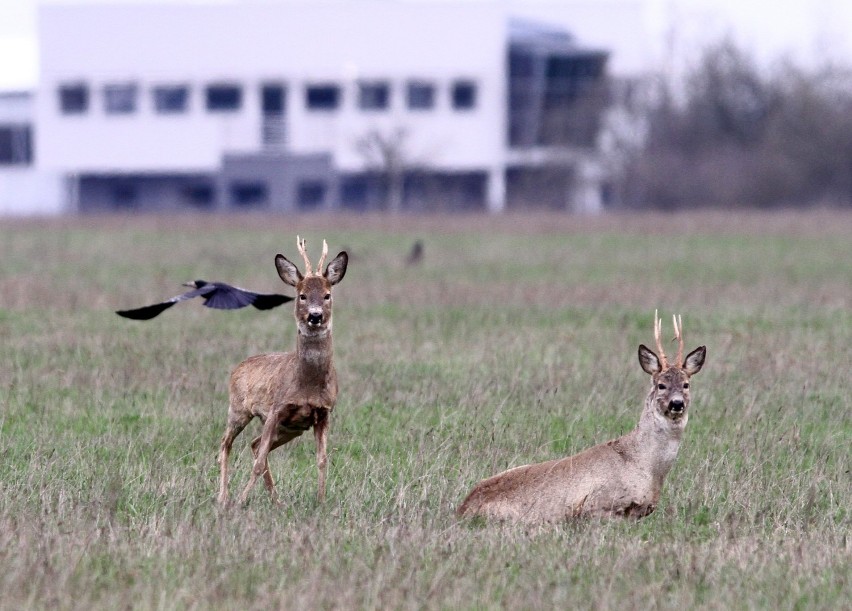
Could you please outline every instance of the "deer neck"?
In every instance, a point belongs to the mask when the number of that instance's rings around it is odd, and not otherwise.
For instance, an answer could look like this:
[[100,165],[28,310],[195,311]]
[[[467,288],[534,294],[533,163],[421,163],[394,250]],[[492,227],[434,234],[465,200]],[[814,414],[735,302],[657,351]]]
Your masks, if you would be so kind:
[[655,405],[655,393],[653,387],[645,400],[643,411],[636,429],[631,434],[634,438],[636,454],[640,461],[652,474],[656,483],[661,486],[663,480],[672,467],[677,455],[686,421],[686,414],[679,422],[673,422],[658,412]]
[[316,382],[324,385],[327,376],[333,369],[333,348],[331,330],[327,329],[321,334],[312,335],[304,334],[300,330],[297,337],[297,352],[299,371],[299,377],[305,382]]

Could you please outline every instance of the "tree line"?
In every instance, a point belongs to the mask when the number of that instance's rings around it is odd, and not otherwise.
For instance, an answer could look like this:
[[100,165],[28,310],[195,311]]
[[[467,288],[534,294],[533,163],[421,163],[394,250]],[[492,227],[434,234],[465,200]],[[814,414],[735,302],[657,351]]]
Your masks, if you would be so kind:
[[616,160],[611,170],[613,204],[620,207],[674,209],[707,206],[728,208],[751,207],[766,208],[817,205],[852,206],[852,69],[835,65],[806,69],[790,61],[779,62],[773,69],[761,69],[754,58],[728,39],[707,48],[680,83],[662,82],[629,109],[641,126],[641,138],[617,140],[610,158]]

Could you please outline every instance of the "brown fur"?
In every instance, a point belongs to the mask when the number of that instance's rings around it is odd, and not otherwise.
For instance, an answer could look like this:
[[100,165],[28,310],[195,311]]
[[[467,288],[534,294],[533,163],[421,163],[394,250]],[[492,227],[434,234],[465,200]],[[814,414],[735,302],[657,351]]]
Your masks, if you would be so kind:
[[318,499],[324,499],[327,464],[326,443],[329,418],[337,400],[338,386],[333,360],[332,331],[332,286],[343,279],[348,261],[347,252],[342,252],[329,264],[324,273],[311,274],[309,261],[303,251],[303,242],[298,243],[306,263],[306,276],[302,275],[294,265],[281,255],[276,256],[276,266],[283,281],[295,287],[297,294],[294,311],[298,329],[296,350],[292,352],[277,352],[249,357],[235,368],[230,378],[229,393],[230,398],[227,425],[220,447],[219,462],[221,467],[219,501],[223,505],[228,502],[228,460],[233,441],[253,418],[258,417],[264,422],[262,433],[250,443],[255,458],[250,479],[241,496],[241,502],[245,501],[258,476],[263,475],[266,487],[273,499],[277,501],[273,482],[268,466],[268,453],[313,428],[317,445],[317,460],[319,475]]
[[640,421],[633,431],[612,441],[597,445],[570,457],[510,469],[477,484],[458,508],[459,516],[475,516],[532,523],[558,521],[582,516],[587,517],[619,516],[641,518],[653,512],[657,505],[664,480],[674,461],[688,417],[689,395],[689,378],[702,368],[707,348],[701,346],[676,365],[667,366],[664,354],[661,360],[643,344],[639,350],[640,365],[652,376],[652,387],[646,398]]

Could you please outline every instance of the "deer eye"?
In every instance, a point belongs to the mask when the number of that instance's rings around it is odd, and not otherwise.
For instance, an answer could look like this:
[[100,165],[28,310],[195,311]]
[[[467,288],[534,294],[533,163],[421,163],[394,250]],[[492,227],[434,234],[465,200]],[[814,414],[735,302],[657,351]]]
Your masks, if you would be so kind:
[[326,293],[324,297],[325,300],[330,300],[331,296],[331,294],[330,293]]
[[300,293],[299,298],[301,301],[305,301],[307,298],[305,294],[301,294]]
[[658,384],[657,388],[660,390],[664,390],[666,389],[666,385],[661,383],[662,384]]
[[689,389],[689,383],[684,383],[683,385],[683,389]]

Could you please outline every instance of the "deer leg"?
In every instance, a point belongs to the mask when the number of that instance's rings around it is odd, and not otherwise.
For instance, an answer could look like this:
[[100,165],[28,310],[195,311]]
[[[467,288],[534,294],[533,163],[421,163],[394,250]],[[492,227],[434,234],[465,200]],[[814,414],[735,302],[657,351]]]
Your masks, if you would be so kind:
[[[263,477],[265,485],[275,503],[280,505],[274,490],[274,481],[269,470],[268,459],[268,455],[264,465]],[[251,442],[251,448],[255,462],[258,457],[260,443],[262,439],[262,435],[260,435]],[[270,447],[270,453],[274,448],[274,440],[273,443]]]
[[[275,491],[273,478],[272,478],[268,463],[268,453],[264,465],[263,477],[265,485],[274,503],[281,504]],[[287,433],[282,435],[278,434],[274,437],[270,446],[269,451],[270,452],[298,436],[298,434]],[[254,439],[251,444],[251,448],[256,461],[257,459],[262,435]]]
[[257,448],[253,447],[252,449],[255,454],[255,458],[249,480],[239,499],[240,504],[244,504],[247,498],[249,493],[254,486],[258,477],[268,470],[267,458],[272,446],[273,440],[277,431],[278,424],[281,418],[281,411],[276,411],[269,414],[264,424]]
[[218,459],[220,466],[220,486],[218,500],[221,505],[227,504],[228,500],[228,461],[233,442],[245,427],[251,419],[251,416],[247,417],[233,418],[229,413],[228,423],[220,445],[220,450]]
[[327,450],[326,446],[328,427],[328,418],[326,413],[319,417],[314,425],[314,433],[317,446],[316,451],[319,480],[317,498],[320,503],[325,499],[325,493],[327,469]]

